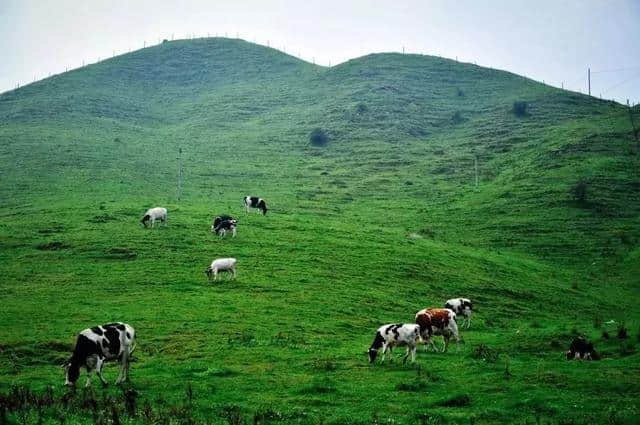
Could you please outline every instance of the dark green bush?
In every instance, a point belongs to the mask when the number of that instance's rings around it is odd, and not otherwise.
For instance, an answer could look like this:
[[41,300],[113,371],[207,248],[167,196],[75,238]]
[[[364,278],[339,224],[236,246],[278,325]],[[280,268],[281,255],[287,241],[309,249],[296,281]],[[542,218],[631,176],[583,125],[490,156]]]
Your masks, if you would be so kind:
[[517,101],[513,103],[513,113],[517,116],[522,117],[527,115],[527,110],[528,106],[527,102],[523,101]]
[[309,137],[309,140],[312,146],[325,146],[329,141],[329,137],[326,131],[321,128],[315,128],[311,133]]
[[582,204],[586,203],[587,199],[587,184],[583,181],[581,181],[571,188],[571,192],[576,202]]

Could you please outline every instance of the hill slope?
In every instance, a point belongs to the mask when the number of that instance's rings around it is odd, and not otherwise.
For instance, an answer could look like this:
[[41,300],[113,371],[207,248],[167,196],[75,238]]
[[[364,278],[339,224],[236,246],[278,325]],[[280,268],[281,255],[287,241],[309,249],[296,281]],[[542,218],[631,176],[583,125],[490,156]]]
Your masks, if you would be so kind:
[[[639,297],[637,277],[640,230],[640,165],[626,108],[615,104],[556,89],[508,73],[426,56],[391,54],[370,55],[330,68],[317,67],[276,51],[237,40],[207,39],[169,42],[89,66],[0,95],[0,235],[4,330],[0,355],[0,389],[21,382],[39,389],[60,379],[55,363],[68,355],[74,334],[88,325],[124,319],[138,329],[140,348],[132,374],[136,391],[159,407],[181,401],[187,381],[194,387],[196,418],[220,417],[237,408],[243,415],[280,411],[282,420],[369,422],[372,417],[410,423],[420,420],[510,422],[516,409],[525,415],[624,421],[637,410],[638,377],[636,341],[604,340],[601,329],[616,333],[605,321],[625,322],[635,340],[639,316],[629,305]],[[395,365],[369,367],[363,354],[379,324],[412,320],[417,309],[439,305],[452,296],[469,296],[479,308],[459,353],[419,353],[418,370]],[[567,363],[561,356],[574,331],[592,336],[608,360],[593,364]],[[208,286],[202,271],[212,258],[228,254],[239,258],[239,281]],[[217,240],[207,231],[212,216],[223,212],[240,216],[238,239]],[[144,209],[157,204],[169,207],[169,227],[147,231],[137,224]],[[266,217],[241,213],[241,198],[248,193],[263,196],[272,208]],[[332,141],[323,149],[308,145],[308,135],[315,126],[326,129]],[[500,354],[495,362],[483,360],[481,345]],[[519,101],[527,102],[527,114],[518,117],[511,109]],[[180,161],[185,169],[179,201],[176,184]],[[587,193],[581,202],[572,193],[580,181]]]

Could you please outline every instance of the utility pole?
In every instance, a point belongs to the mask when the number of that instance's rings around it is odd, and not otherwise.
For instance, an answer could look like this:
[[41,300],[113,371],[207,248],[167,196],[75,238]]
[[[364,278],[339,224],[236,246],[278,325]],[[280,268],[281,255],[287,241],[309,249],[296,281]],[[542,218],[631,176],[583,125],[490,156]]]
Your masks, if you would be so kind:
[[591,96],[591,90],[590,73],[590,68],[588,68],[588,95]]
[[179,148],[179,152],[178,163],[179,166],[178,175],[177,198],[179,202],[180,201],[181,195],[181,190],[182,170],[182,160],[181,156],[182,152],[182,148]]

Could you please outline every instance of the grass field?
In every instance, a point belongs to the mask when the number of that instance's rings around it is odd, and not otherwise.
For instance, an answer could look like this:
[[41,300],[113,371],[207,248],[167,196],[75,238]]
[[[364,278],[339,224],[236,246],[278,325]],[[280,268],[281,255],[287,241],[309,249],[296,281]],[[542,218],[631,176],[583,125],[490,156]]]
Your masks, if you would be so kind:
[[[217,38],[169,42],[79,69],[0,95],[0,423],[305,423],[492,424],[496,423],[637,424],[640,395],[640,241],[640,158],[626,107],[546,86],[510,73],[428,56],[391,54],[370,55],[330,68],[313,65],[271,49],[236,40]],[[398,362],[369,365],[365,354],[380,324],[413,321],[416,311],[457,296],[471,297],[476,308],[471,329],[462,333],[464,343],[445,354],[419,351],[415,366]],[[135,326],[138,338],[129,387],[101,387],[94,377],[92,392],[64,390],[61,364],[70,356],[77,333],[86,327],[121,320]],[[604,360],[594,362],[565,361],[564,351],[577,333],[591,338]],[[214,257],[238,257],[238,280],[208,284],[204,271]],[[224,212],[238,217],[238,238],[216,238],[208,231],[213,217]],[[146,230],[139,222],[146,208],[163,205],[169,209],[168,225]],[[244,195],[262,196],[271,208],[267,216],[242,211]],[[309,133],[320,126],[331,138],[324,148],[309,145]],[[513,103],[527,101],[526,115],[515,115]],[[184,170],[180,200],[176,184],[180,161]],[[587,195],[580,201],[573,191],[582,181]],[[113,383],[118,368],[111,364],[104,375]],[[628,338],[616,337],[623,326]]]

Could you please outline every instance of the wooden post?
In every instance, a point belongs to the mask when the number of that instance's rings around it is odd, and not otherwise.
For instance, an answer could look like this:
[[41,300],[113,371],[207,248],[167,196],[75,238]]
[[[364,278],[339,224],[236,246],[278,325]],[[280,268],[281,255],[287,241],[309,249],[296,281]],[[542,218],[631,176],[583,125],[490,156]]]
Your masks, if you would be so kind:
[[474,159],[475,177],[475,186],[477,190],[478,184],[478,159],[477,154],[474,153]]
[[181,196],[181,189],[182,169],[182,160],[181,158],[182,150],[183,149],[179,148],[179,152],[178,163],[179,167],[178,174],[178,178],[177,197],[178,201],[180,200]]
[[637,152],[640,153],[640,140],[639,135],[640,129],[637,129],[634,122],[633,117],[633,111],[631,107],[628,107],[628,111],[631,124],[633,130],[633,134],[636,140],[636,144]]

